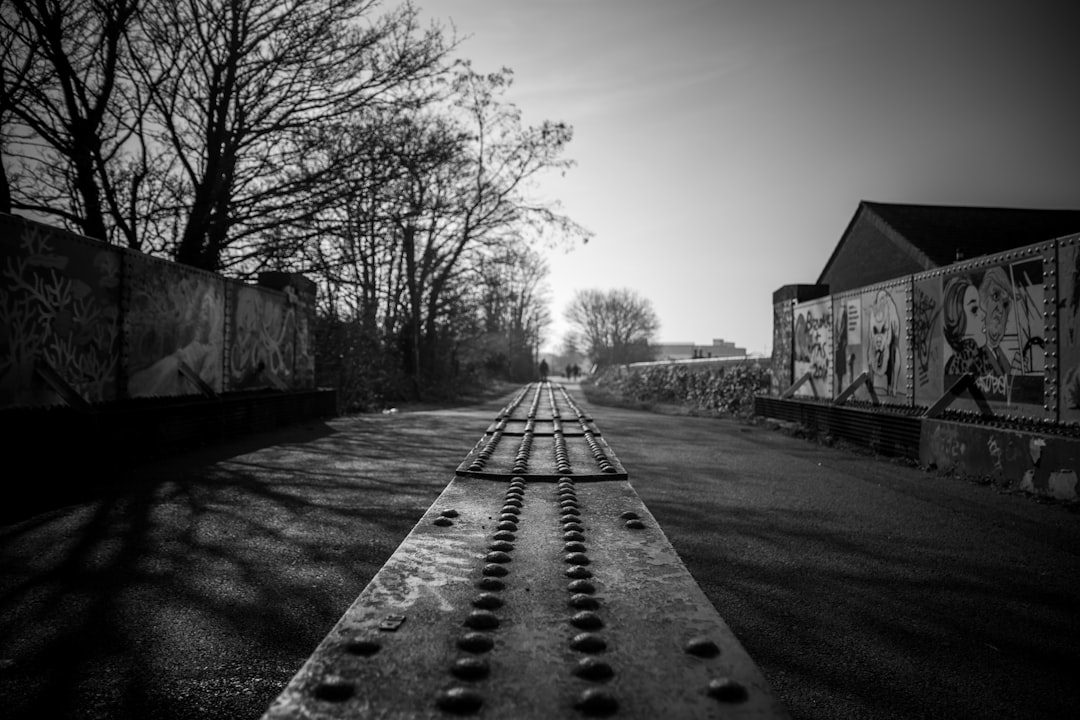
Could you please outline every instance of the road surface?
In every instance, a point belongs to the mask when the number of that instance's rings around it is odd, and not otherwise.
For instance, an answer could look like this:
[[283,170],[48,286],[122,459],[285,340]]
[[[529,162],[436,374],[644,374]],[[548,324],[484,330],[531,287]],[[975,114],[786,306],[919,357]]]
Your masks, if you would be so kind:
[[[644,500],[693,574],[795,718],[1072,718],[1080,701],[1080,516],[1063,505],[1050,505],[846,451],[814,445],[769,428],[731,421],[593,407],[598,423]],[[462,408],[340,418],[244,439],[134,468],[111,487],[29,512],[10,511],[0,534],[0,697],[5,718],[258,718],[430,504],[507,398]]]

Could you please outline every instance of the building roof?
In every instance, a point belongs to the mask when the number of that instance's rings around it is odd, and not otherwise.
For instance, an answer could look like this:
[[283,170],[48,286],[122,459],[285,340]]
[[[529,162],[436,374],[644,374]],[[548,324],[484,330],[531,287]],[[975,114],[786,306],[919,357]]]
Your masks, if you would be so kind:
[[819,277],[818,283],[823,283],[833,263],[839,255],[857,223],[867,220],[883,223],[899,239],[907,242],[914,253],[923,256],[928,267],[942,267],[960,260],[1001,252],[1080,232],[1080,210],[1058,209],[1034,209],[880,203],[863,200],[859,206]]

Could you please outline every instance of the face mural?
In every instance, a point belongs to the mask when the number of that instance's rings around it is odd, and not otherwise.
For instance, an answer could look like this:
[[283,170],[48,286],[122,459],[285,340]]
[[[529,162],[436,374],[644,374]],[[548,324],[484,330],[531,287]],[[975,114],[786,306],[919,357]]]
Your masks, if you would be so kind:
[[1006,332],[1012,300],[1011,301],[1012,288],[1004,269],[1000,267],[995,267],[988,270],[979,289],[978,296],[985,316],[986,332],[986,343],[992,348],[999,347]]
[[868,366],[873,377],[875,387],[884,387],[890,395],[895,392],[897,369],[899,357],[900,323],[899,315],[894,299],[884,290],[879,290],[870,308],[869,322]]

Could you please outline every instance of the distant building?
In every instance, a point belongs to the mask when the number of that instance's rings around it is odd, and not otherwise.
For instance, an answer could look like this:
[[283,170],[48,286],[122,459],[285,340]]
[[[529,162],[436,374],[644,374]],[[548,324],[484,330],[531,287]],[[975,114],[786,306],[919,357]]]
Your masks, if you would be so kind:
[[699,345],[692,343],[657,343],[652,346],[656,351],[656,361],[682,360],[704,358],[746,357],[747,353],[746,349],[738,347],[733,343],[720,339],[714,339],[711,345]]

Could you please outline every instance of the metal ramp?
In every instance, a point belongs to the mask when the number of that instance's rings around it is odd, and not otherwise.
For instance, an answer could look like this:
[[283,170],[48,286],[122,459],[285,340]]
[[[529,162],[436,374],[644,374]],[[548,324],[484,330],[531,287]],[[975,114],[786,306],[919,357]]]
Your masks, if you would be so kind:
[[628,481],[626,472],[592,420],[560,385],[547,382],[526,385],[500,413],[456,471],[456,476],[268,709],[263,720],[480,717],[487,718],[788,718],[754,663],[691,576],[662,531]]

